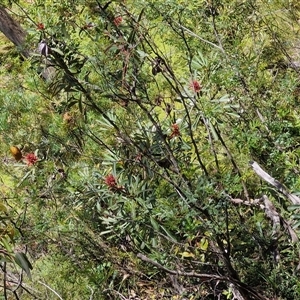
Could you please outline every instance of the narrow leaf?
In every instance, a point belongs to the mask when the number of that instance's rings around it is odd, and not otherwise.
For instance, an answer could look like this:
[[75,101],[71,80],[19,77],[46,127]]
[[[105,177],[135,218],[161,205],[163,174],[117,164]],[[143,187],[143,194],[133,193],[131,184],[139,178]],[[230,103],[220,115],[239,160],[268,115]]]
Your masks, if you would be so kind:
[[33,268],[27,257],[24,253],[20,252],[16,253],[14,258],[16,263],[25,271],[30,280],[32,279],[31,275],[30,270],[34,269]]

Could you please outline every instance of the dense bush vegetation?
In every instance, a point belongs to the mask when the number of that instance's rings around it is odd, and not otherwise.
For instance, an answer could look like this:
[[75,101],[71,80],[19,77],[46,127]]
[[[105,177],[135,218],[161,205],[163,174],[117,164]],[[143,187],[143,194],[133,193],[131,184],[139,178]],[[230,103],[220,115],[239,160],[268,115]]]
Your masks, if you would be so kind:
[[3,299],[292,299],[297,299],[300,294],[299,269],[298,212],[300,127],[299,116],[299,4],[295,1],[272,1],[262,0],[240,1],[113,1],[105,2],[91,0],[31,1],[20,0],[4,3],[7,10],[26,32],[26,43],[15,49],[3,35],[0,46],[1,64],[0,116],[1,144],[1,229],[0,234]]

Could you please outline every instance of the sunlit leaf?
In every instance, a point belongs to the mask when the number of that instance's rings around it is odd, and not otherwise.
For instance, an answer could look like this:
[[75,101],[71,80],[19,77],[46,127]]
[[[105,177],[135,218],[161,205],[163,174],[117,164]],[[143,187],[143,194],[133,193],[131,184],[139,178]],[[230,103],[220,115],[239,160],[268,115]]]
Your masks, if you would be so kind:
[[194,258],[195,256],[193,253],[185,251],[186,252],[177,253],[180,255],[182,256],[180,257],[187,258]]

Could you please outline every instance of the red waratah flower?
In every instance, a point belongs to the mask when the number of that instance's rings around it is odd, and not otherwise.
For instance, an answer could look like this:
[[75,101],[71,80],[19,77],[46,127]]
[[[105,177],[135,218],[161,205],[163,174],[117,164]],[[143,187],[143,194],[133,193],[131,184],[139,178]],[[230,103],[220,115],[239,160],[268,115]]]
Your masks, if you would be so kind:
[[113,21],[114,23],[117,27],[122,23],[123,19],[121,16],[116,17]]
[[174,137],[180,136],[180,133],[178,124],[174,123],[176,124],[172,124],[171,128],[172,130],[171,134],[169,138],[172,139]]
[[115,177],[111,174],[105,177],[105,184],[110,188],[117,188],[117,183]]
[[200,82],[196,80],[192,80],[192,82],[190,84],[190,89],[194,91],[195,93],[199,93],[201,91],[201,87],[202,88],[200,83],[198,83]]
[[37,29],[40,30],[44,30],[45,28],[45,27],[43,23],[38,23],[37,25]]
[[33,153],[28,153],[30,154],[26,154],[24,158],[28,166],[34,165],[37,161],[38,160],[37,156]]

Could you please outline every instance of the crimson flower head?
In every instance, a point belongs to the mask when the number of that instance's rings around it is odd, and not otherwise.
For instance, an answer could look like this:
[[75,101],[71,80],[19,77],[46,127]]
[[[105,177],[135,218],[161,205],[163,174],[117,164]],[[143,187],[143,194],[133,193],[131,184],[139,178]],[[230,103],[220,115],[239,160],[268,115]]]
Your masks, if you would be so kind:
[[111,174],[105,177],[105,184],[110,188],[117,188],[117,185],[116,178]]
[[45,28],[45,27],[43,23],[38,23],[37,25],[37,29],[40,30],[44,30]]
[[33,153],[29,153],[27,154],[26,154],[24,158],[28,166],[34,165],[37,161],[38,160],[37,156]]
[[196,80],[192,80],[192,83],[191,81],[189,88],[190,86],[190,89],[196,93],[199,93],[201,91],[202,87],[200,83],[198,83],[200,82]]
[[114,23],[117,27],[123,22],[123,18],[120,16],[116,17],[113,21]]
[[176,124],[172,124],[171,129],[172,130],[171,134],[169,138],[172,139],[174,137],[180,136],[180,132],[178,124],[174,123]]

